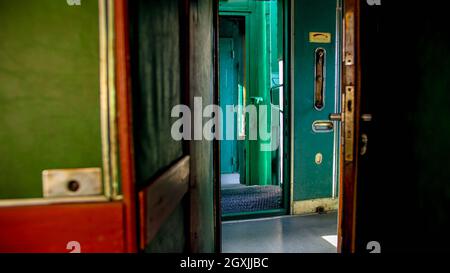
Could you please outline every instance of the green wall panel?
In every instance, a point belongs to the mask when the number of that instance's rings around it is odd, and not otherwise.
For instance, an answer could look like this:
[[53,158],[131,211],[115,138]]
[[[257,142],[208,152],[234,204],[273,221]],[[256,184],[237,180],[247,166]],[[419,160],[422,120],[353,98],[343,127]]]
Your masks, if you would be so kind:
[[27,198],[42,197],[41,170],[64,168],[101,167],[101,143],[99,99],[99,57],[98,0],[83,1],[81,6],[68,6],[66,1],[38,0],[0,0],[0,155],[0,198]]

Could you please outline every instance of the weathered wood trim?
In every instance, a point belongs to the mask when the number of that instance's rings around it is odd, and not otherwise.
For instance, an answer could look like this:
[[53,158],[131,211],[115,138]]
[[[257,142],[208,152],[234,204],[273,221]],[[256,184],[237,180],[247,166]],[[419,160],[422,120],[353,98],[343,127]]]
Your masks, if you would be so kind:
[[180,203],[188,191],[189,185],[190,163],[190,156],[186,156],[157,178],[146,188],[139,192],[140,220],[140,248],[143,249],[154,239],[157,233],[166,220]]

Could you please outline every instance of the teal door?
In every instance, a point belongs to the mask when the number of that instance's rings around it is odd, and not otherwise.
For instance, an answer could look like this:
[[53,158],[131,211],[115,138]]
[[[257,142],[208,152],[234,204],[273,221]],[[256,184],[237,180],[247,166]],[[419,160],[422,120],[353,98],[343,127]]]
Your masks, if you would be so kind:
[[234,40],[231,38],[220,38],[219,52],[220,74],[220,105],[223,111],[223,117],[222,130],[224,138],[221,142],[220,153],[221,173],[234,173],[238,172],[238,167],[237,160],[238,156],[236,134],[236,117],[234,120],[233,128],[228,128],[228,130],[233,130],[234,139],[230,140],[224,139],[227,134],[226,128],[227,120],[226,110],[227,106],[233,106],[237,105],[238,99],[238,65],[235,60],[234,45]]
[[339,140],[339,123],[330,121],[330,114],[339,112],[339,51],[338,34],[340,17],[337,0],[300,0],[294,2],[294,69],[293,79],[294,87],[293,93],[294,109],[294,192],[293,201],[334,198],[337,196],[337,173]]

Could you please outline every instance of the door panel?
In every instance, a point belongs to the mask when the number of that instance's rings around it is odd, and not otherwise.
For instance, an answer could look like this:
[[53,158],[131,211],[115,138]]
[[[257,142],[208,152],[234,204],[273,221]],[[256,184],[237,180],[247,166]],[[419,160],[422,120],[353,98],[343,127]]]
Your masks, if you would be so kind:
[[42,180],[42,170],[91,167],[102,168],[102,160],[100,118],[99,65],[99,10],[98,1],[83,1],[81,7],[71,7],[64,1],[43,0],[39,1],[14,1],[0,0],[0,103],[1,107],[0,124],[0,153],[2,157],[0,167],[0,199],[37,198],[43,197]]
[[293,76],[294,88],[294,173],[293,201],[298,201],[336,197],[337,188],[336,177],[337,171],[337,164],[336,151],[339,127],[338,123],[330,121],[329,115],[338,111],[339,99],[337,69],[338,61],[336,53],[337,5],[336,0],[326,0],[320,1],[308,0],[294,1],[294,72]]
[[[235,61],[234,42],[233,38],[220,38],[220,73],[221,77],[220,84],[220,105],[223,111],[223,123],[222,130],[224,138],[227,135],[226,130],[227,119],[226,110],[227,105],[233,106],[237,105],[237,97],[238,85],[237,81],[238,71],[237,65]],[[237,144],[236,135],[233,131],[234,140],[221,140],[221,173],[234,173],[238,171],[237,160]],[[233,127],[236,128],[236,118]]]

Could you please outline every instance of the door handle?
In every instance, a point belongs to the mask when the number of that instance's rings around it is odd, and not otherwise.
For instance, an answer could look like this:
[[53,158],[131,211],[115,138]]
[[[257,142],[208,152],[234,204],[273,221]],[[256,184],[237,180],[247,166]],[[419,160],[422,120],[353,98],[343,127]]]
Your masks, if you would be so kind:
[[321,111],[324,107],[325,103],[324,100],[325,78],[325,69],[326,53],[325,49],[321,48],[317,48],[315,52],[315,76],[314,99],[314,106],[316,110]]
[[280,110],[280,112],[283,112],[281,107],[282,101],[279,101],[278,106],[274,104],[273,93],[274,90],[279,89],[285,86],[282,84],[278,84],[280,85],[276,85],[270,88],[269,95],[270,93],[270,103],[275,106],[277,106]]
[[253,104],[258,105],[260,104],[265,100],[261,97],[250,97],[250,101],[251,100]]
[[343,121],[343,114],[341,113],[333,113],[329,115],[329,119],[332,121]]
[[332,132],[334,128],[334,125],[332,121],[315,121],[313,124],[313,131],[317,133],[321,133]]
[[[342,113],[333,113],[329,115],[329,119],[332,121],[344,121],[344,116]],[[373,118],[371,114],[363,114],[361,117],[361,121],[366,122],[371,122]]]
[[360,155],[363,156],[367,153],[368,143],[368,135],[366,134],[362,134],[361,137],[361,146]]
[[364,122],[371,122],[373,118],[371,114],[364,114],[361,116],[361,120]]

